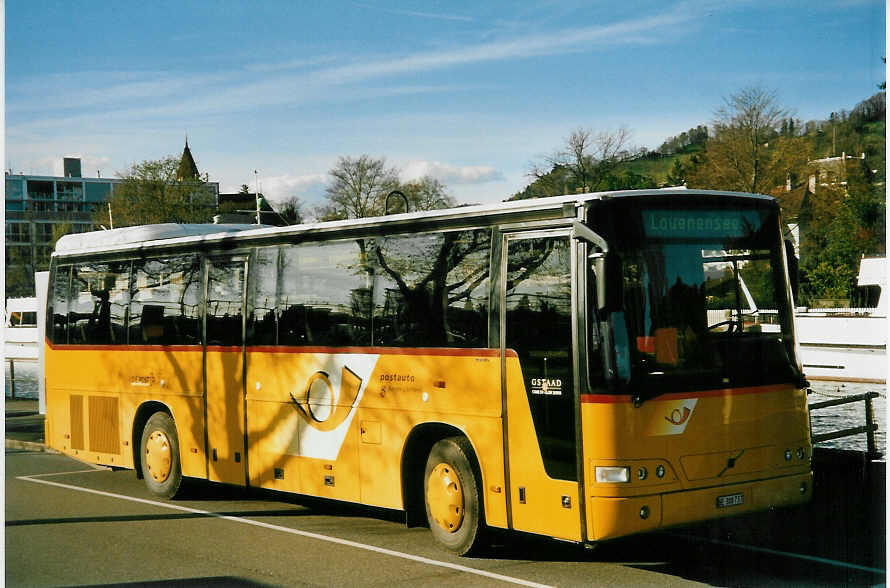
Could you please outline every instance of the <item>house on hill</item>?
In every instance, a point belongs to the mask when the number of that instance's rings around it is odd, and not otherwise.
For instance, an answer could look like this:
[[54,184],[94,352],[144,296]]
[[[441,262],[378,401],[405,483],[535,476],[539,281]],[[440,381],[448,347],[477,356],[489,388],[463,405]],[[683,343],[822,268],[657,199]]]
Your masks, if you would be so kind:
[[846,194],[848,172],[846,167],[854,161],[864,160],[866,154],[856,157],[842,153],[841,156],[823,158],[809,161],[807,182],[795,185],[790,175],[784,187],[773,190],[771,195],[775,197],[781,205],[784,219],[788,226],[789,233],[795,246],[795,253],[803,262],[802,253],[808,249],[802,246],[808,235],[816,211],[815,195],[824,191],[831,190],[838,194]]

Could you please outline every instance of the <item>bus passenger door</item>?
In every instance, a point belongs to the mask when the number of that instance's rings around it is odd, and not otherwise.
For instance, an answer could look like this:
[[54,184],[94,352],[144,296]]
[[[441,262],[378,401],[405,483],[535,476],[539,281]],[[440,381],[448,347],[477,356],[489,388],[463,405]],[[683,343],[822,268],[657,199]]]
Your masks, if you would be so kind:
[[208,259],[206,263],[207,273],[205,304],[205,412],[208,470],[208,480],[241,485],[246,484],[246,445],[244,369],[244,294],[247,258]]
[[507,428],[507,454],[512,525],[513,529],[573,540],[581,540],[581,514],[577,465],[576,418],[576,399],[573,358],[573,289],[572,270],[575,252],[567,232],[550,230],[531,233],[506,234],[502,245],[501,276],[501,320],[502,362]]

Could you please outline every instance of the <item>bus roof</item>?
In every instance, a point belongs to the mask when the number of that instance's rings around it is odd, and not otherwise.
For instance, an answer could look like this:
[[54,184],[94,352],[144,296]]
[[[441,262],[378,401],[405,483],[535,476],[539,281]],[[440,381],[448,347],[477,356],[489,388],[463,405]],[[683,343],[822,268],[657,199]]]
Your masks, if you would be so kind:
[[99,250],[111,248],[120,245],[171,239],[175,239],[211,235],[230,235],[235,232],[251,229],[257,229],[257,225],[239,224],[218,225],[214,224],[186,224],[165,223],[161,224],[134,226],[108,230],[68,234],[61,237],[56,244],[56,252],[65,253],[76,251]]
[[591,193],[530,199],[399,214],[377,217],[331,221],[281,227],[247,224],[216,225],[212,224],[178,224],[170,223],[129,227],[109,230],[65,235],[57,241],[54,256],[81,255],[94,252],[123,252],[157,247],[186,245],[190,243],[204,243],[211,244],[238,238],[259,239],[265,237],[278,237],[285,238],[294,236],[343,232],[389,225],[394,227],[409,226],[421,221],[443,224],[470,220],[484,224],[493,220],[509,222],[509,217],[539,213],[560,216],[574,216],[576,208],[589,201],[636,196],[697,195],[729,196],[773,200],[768,196],[731,192],[700,190],[654,189]]

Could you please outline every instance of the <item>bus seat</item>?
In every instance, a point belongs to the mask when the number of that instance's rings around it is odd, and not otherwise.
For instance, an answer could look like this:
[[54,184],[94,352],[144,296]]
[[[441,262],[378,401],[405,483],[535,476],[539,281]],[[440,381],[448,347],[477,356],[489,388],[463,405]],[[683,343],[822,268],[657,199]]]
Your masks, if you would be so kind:
[[157,305],[145,305],[142,310],[141,325],[142,338],[144,343],[162,343],[164,335],[164,307]]
[[674,327],[669,327],[665,328],[658,328],[655,332],[655,349],[656,363],[662,365],[678,366],[679,362],[678,329]]

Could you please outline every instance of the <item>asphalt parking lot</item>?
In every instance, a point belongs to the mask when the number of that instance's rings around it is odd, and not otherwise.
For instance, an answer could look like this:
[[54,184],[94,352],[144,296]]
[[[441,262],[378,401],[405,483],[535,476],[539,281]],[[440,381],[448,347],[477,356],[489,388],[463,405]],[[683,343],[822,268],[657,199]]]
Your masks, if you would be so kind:
[[[574,545],[522,535],[494,535],[491,549],[477,558],[457,558],[437,547],[427,529],[406,527],[395,512],[203,483],[192,484],[184,500],[156,501],[131,471],[97,468],[57,454],[6,448],[6,583],[11,586],[151,584],[155,585],[400,586],[459,584],[469,586],[506,585],[585,586],[784,585],[817,584],[871,585],[886,578],[881,568],[786,551],[756,539],[767,525],[788,523],[754,518],[737,520],[730,526],[710,526],[642,536],[604,544],[591,551]],[[779,515],[792,518],[801,514],[789,512]]]

